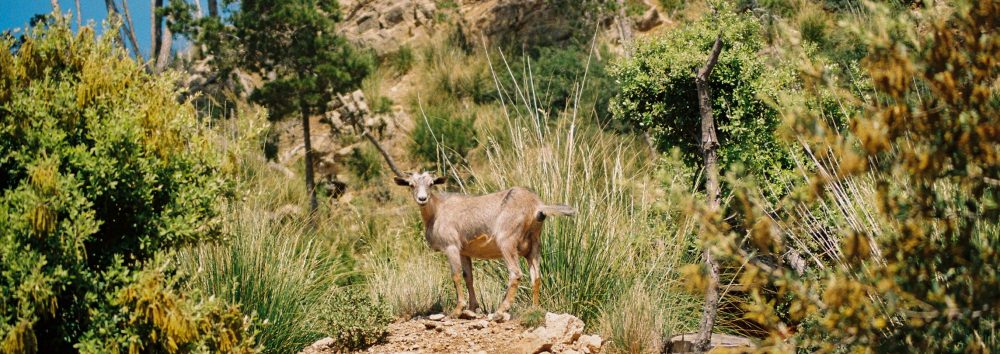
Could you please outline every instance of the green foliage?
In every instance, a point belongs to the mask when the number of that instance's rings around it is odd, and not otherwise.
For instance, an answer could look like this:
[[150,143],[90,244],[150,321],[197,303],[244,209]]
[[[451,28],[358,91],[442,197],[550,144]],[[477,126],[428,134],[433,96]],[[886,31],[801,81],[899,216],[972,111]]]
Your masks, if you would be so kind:
[[[754,198],[759,193],[751,186],[737,189],[738,225],[730,225],[713,214],[705,215],[706,225],[719,237],[714,240],[722,254],[748,263],[740,284],[749,284],[755,300],[749,316],[769,328],[771,349],[834,352],[988,352],[1000,347],[995,335],[1000,321],[1000,194],[994,176],[1000,175],[1000,92],[995,82],[1000,69],[1000,37],[996,32],[1000,0],[963,2],[898,13],[882,5],[870,5],[867,17],[846,24],[845,29],[855,33],[869,51],[861,63],[873,89],[861,96],[833,70],[802,55],[803,91],[781,100],[789,134],[798,138],[823,162],[814,170],[803,170],[810,181],[775,207]],[[736,240],[748,238],[759,254],[783,254],[791,245],[785,240],[807,238],[811,235],[783,234],[784,225],[816,221],[798,211],[851,202],[841,186],[859,186],[873,207],[864,211],[873,222],[858,223],[840,219],[830,220],[823,233],[834,236],[826,261],[833,265],[819,268],[803,276],[785,268],[756,262]],[[843,133],[829,126],[827,113],[796,96],[811,98],[832,93],[844,107],[849,130]],[[774,292],[788,299],[785,314],[763,295]],[[797,326],[800,332],[786,341],[792,326]],[[749,235],[730,231],[735,227],[751,231]]]
[[721,8],[719,14],[700,19],[638,45],[632,58],[614,65],[610,72],[620,83],[620,93],[611,101],[611,111],[616,118],[632,126],[651,131],[661,151],[676,147],[681,149],[683,159],[690,166],[700,166],[702,159],[700,144],[700,117],[693,71],[704,65],[717,34],[722,32],[723,48],[718,63],[709,79],[712,96],[712,106],[720,143],[718,150],[719,160],[723,173],[739,165],[754,176],[773,182],[791,166],[788,148],[774,136],[774,132],[780,122],[778,112],[767,103],[789,88],[792,81],[792,73],[789,68],[768,66],[761,52],[763,44],[760,25],[751,13],[737,13]]
[[425,111],[426,115],[423,121],[418,120],[417,124],[412,133],[413,143],[410,148],[411,154],[426,161],[432,162],[449,163],[453,165],[463,163],[472,149],[476,147],[478,143],[473,125],[475,117],[461,113],[457,108],[446,106],[428,106]]
[[[561,46],[559,47],[544,47],[536,49],[530,60],[530,75],[522,62],[514,66],[517,73],[526,73],[522,76],[529,81],[517,83],[526,87],[530,85],[534,87],[541,107],[547,107],[551,115],[558,110],[570,110],[577,109],[588,114],[593,112],[601,122],[610,119],[607,105],[617,89],[613,80],[608,76],[603,62],[588,54],[587,50],[574,46]],[[502,81],[505,86],[512,87],[509,76],[504,75]],[[574,107],[572,103],[579,103],[581,107]],[[577,101],[578,90],[580,97]]]
[[391,99],[387,97],[383,96],[377,96],[374,100],[372,107],[372,112],[376,114],[384,114],[392,112],[392,107],[393,103]]
[[686,1],[680,0],[658,0],[661,7],[666,13],[671,14],[679,11],[684,9],[686,5]]
[[386,329],[392,318],[390,310],[386,305],[373,301],[368,293],[353,287],[347,287],[339,290],[330,298],[326,308],[320,313],[320,322],[326,332],[330,334],[340,350],[347,351],[360,350],[383,341],[388,333]]
[[105,295],[112,306],[117,307],[96,311],[93,327],[81,339],[77,347],[82,353],[152,352],[175,353],[255,353],[251,322],[238,308],[213,297],[206,298],[199,293],[185,294],[178,283],[180,277],[166,259],[158,259],[151,264],[155,266],[131,275],[124,267],[116,269],[107,274],[129,279],[128,285],[116,291]]
[[383,176],[382,158],[377,151],[370,147],[366,146],[361,148],[357,148],[352,151],[351,155],[347,161],[347,165],[351,168],[360,179],[366,182],[370,182]]
[[336,23],[341,20],[341,13],[336,0],[283,0],[277,1],[245,0],[240,2],[240,10],[230,16],[241,45],[241,66],[271,77],[263,86],[252,94],[251,99],[267,107],[273,119],[282,118],[291,113],[305,110],[322,113],[333,94],[356,89],[372,67],[371,58],[358,52],[341,36],[336,35]]
[[[96,40],[93,28],[85,27],[74,37],[66,18],[58,18],[47,27],[31,28],[15,51],[9,38],[0,40],[0,210],[0,334],[0,352],[67,352],[80,339],[125,335],[145,340],[162,328],[159,324],[145,325],[140,299],[128,294],[136,285],[170,298],[170,284],[138,284],[151,275],[133,271],[161,251],[219,236],[216,203],[227,187],[217,173],[221,165],[189,103],[178,103],[173,78],[152,76],[112,42],[112,35]],[[220,304],[217,308],[182,312],[225,317],[201,323],[220,324],[219,331],[230,331],[233,347],[246,348],[248,337],[230,319],[233,310]],[[132,342],[128,345],[157,345],[172,341],[183,351],[190,349],[185,343],[208,343],[214,332],[198,330],[171,337],[172,331],[158,342]],[[127,325],[118,317],[109,320],[122,325],[100,327],[107,316],[131,317]],[[175,299],[178,307],[193,306],[182,296]]]

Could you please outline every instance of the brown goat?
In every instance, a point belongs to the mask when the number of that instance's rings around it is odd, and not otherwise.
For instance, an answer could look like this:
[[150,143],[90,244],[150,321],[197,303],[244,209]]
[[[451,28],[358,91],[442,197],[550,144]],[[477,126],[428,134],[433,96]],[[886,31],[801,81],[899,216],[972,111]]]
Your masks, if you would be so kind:
[[422,217],[425,227],[425,237],[430,247],[445,254],[449,262],[459,302],[450,315],[457,316],[466,308],[467,302],[460,288],[463,274],[469,297],[469,309],[476,311],[479,306],[474,290],[471,258],[490,259],[503,259],[509,272],[509,279],[505,296],[497,310],[497,314],[504,314],[511,306],[522,275],[519,264],[519,257],[526,257],[529,267],[532,285],[532,304],[538,306],[540,287],[540,240],[541,228],[546,217],[552,216],[573,215],[576,211],[567,205],[546,205],[530,190],[518,187],[482,196],[473,196],[436,192],[432,186],[445,183],[445,179],[425,172],[412,174],[406,178],[396,177],[395,184],[411,187],[414,198],[420,207]]

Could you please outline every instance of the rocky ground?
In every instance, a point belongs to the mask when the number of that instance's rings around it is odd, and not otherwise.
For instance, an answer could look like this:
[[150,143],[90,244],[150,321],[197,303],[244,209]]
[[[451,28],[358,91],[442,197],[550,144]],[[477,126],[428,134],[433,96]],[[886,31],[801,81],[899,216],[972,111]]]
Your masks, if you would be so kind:
[[[599,353],[604,342],[599,336],[584,334],[584,323],[577,317],[567,314],[546,313],[544,325],[531,329],[526,329],[518,321],[496,321],[485,318],[459,319],[445,318],[442,314],[416,318],[406,321],[394,323],[389,326],[389,335],[384,343],[372,347],[362,353],[539,353],[563,353],[568,354]],[[318,341],[305,349],[299,354],[317,354],[336,353],[330,346],[333,340],[328,338]]]

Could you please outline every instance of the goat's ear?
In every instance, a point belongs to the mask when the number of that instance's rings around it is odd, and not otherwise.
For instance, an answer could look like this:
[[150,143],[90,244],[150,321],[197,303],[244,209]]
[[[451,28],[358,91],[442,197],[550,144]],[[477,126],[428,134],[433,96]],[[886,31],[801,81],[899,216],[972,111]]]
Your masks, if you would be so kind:
[[402,186],[409,186],[409,182],[407,179],[400,177],[396,176],[398,177],[394,177],[394,180],[395,184]]
[[442,184],[446,183],[447,179],[444,177],[437,177],[433,180],[433,184],[436,185]]

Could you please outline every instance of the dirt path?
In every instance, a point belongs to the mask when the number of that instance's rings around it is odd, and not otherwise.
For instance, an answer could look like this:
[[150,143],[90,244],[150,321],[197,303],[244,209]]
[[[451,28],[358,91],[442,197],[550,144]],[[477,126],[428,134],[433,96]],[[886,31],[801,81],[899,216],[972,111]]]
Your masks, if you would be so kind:
[[472,320],[448,319],[441,321],[434,321],[423,318],[390,324],[389,329],[389,336],[386,343],[369,348],[366,353],[517,353],[516,349],[512,347],[526,330],[516,321],[501,323],[488,321],[484,319]]
[[[389,334],[384,343],[369,348],[356,353],[476,353],[545,353],[590,354],[599,353],[604,342],[599,336],[583,334],[585,324],[573,315],[546,313],[545,324],[533,329],[526,329],[517,321],[496,322],[485,319],[462,319],[440,318],[444,315],[417,318],[391,324],[388,329]],[[304,349],[300,354],[326,354],[336,352],[331,349],[332,339],[325,338]]]

